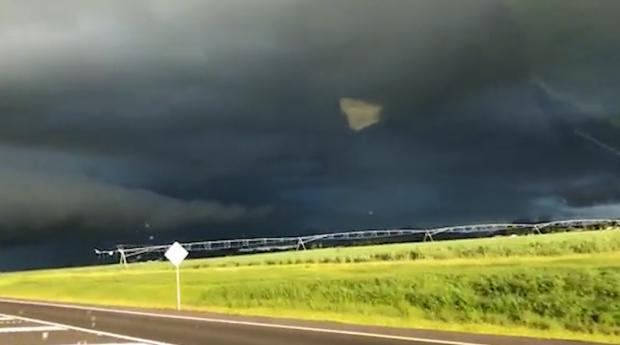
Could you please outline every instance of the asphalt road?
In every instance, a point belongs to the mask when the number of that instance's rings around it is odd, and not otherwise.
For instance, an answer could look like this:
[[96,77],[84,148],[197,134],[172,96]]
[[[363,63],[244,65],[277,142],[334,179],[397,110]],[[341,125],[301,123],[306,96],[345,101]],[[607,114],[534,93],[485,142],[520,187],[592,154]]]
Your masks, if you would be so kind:
[[174,312],[138,309],[113,308],[0,299],[0,345],[60,345],[79,344],[102,345],[249,345],[328,345],[332,344],[353,345],[438,345],[582,345],[594,343],[485,335],[424,330],[358,326],[326,322],[315,322],[253,317],[235,317],[218,314]]

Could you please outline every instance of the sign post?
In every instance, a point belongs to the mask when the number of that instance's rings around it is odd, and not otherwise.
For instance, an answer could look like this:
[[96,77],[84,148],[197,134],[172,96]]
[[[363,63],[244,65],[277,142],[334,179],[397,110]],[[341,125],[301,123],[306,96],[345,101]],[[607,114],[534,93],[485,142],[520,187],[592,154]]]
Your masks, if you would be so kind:
[[175,266],[176,272],[176,281],[177,303],[177,310],[181,311],[181,300],[180,277],[180,266],[183,261],[189,254],[187,250],[181,245],[177,242],[174,242],[165,253],[165,257]]

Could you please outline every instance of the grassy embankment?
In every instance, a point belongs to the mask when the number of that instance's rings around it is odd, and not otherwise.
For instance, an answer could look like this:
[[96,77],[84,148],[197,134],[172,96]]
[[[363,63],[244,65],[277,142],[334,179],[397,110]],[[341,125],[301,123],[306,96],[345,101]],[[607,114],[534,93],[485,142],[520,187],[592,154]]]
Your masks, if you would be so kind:
[[[205,310],[231,313],[333,320],[365,324],[431,328],[591,340],[620,344],[620,229],[596,232],[568,233],[536,236],[358,247],[264,254],[187,261],[182,271],[184,305],[186,309]],[[169,308],[174,308],[174,274],[168,262],[132,264],[126,271],[116,265],[99,267],[0,274],[0,296],[101,304]]]

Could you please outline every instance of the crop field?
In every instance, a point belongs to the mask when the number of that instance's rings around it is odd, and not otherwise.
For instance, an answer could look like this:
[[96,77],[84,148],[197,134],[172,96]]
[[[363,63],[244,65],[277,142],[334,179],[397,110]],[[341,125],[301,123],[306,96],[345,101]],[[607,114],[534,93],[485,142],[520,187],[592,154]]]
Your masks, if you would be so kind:
[[[502,237],[483,239],[323,249],[190,260],[184,263],[182,273],[183,304],[186,309],[242,314],[316,319],[389,326],[431,328],[589,340],[620,344],[620,230],[610,229],[601,231],[565,233],[519,237]],[[111,305],[168,308],[175,307],[174,271],[168,262],[130,264],[126,270],[117,265],[0,274],[0,297],[10,297]]]

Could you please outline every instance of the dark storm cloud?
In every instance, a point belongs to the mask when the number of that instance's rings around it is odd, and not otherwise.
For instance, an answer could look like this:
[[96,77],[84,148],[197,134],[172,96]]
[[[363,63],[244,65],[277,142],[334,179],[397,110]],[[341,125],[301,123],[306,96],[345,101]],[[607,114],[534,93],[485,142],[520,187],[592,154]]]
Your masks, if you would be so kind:
[[4,195],[0,202],[0,226],[9,229],[13,227],[20,230],[40,230],[51,224],[76,221],[78,225],[87,228],[112,227],[133,228],[144,226],[145,222],[155,229],[163,229],[173,227],[183,222],[199,224],[207,222],[223,222],[240,219],[249,211],[239,206],[225,206],[217,203],[205,201],[187,201],[175,199],[144,190],[127,188],[95,182],[75,176],[70,178],[46,175],[37,175],[20,172],[11,172],[3,171],[0,175],[0,186]]
[[547,1],[527,4],[519,1],[354,1],[131,1],[58,1],[51,5],[34,2],[0,1],[0,203],[0,238],[25,240],[51,232],[58,236],[112,234],[118,238],[149,221],[159,230],[204,229],[197,236],[212,237],[365,227],[503,220],[525,217],[614,216],[620,192],[602,187],[617,177],[619,159],[574,133],[580,131],[617,148],[618,101],[616,95],[619,88],[616,2]]

